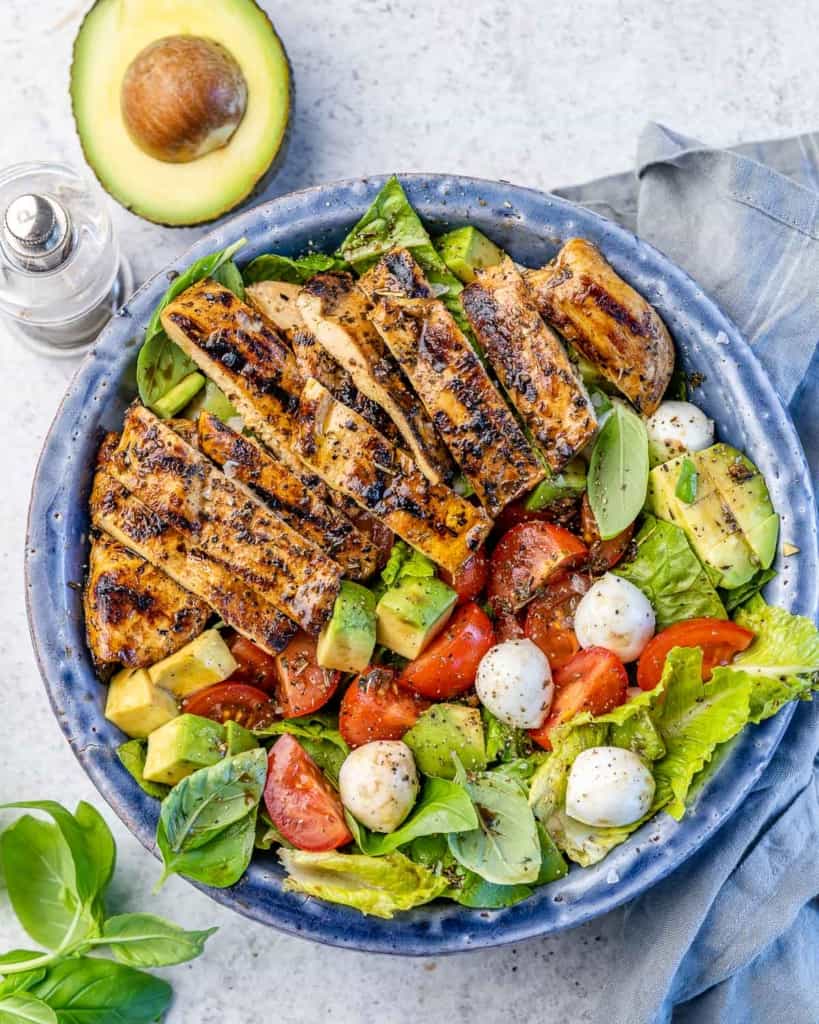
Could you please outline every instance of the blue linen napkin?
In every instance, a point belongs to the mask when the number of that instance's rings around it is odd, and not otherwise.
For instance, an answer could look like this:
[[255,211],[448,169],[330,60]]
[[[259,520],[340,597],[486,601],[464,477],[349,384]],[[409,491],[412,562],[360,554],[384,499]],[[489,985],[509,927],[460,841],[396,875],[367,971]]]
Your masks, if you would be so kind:
[[[799,705],[775,757],[742,807],[697,855],[648,893],[602,919],[599,927],[619,955],[611,958],[611,978],[591,1000],[589,1020],[603,1024],[811,1024],[819,1023],[819,701]],[[556,191],[637,232],[687,270],[732,318],[760,358],[797,424],[819,492],[819,153],[819,133],[718,151],[657,124],[648,124],[639,142],[637,171]]]

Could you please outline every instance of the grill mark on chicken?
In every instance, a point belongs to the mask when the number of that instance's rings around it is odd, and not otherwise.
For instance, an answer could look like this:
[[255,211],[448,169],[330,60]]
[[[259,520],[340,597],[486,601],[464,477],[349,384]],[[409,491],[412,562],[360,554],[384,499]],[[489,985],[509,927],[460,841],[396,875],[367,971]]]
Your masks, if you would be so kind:
[[370,318],[419,395],[444,441],[490,515],[496,517],[505,505],[531,490],[546,475],[518,424],[494,386],[470,344],[443,303],[434,297],[420,267],[408,251],[399,249],[391,251],[361,279],[360,285],[374,304]]
[[238,434],[212,414],[201,412],[198,423],[201,450],[224,470],[230,478],[247,486],[278,516],[309,541],[317,545],[338,563],[347,574],[355,579],[365,579],[376,570],[377,553],[372,543],[338,510],[321,502],[298,478],[254,441]]
[[269,514],[258,500],[229,479],[143,406],[134,405],[126,414],[122,439],[108,466],[110,474],[170,525],[178,529],[193,547],[200,548],[226,565],[259,590],[270,603],[309,632],[316,633],[329,616],[340,584],[341,569],[315,545],[304,539],[281,520]]
[[198,598],[231,626],[272,655],[285,648],[297,631],[297,626],[231,570],[202,551],[189,547],[186,539],[132,495],[107,472],[111,453],[118,443],[117,435],[110,435],[99,452],[90,501],[90,512],[93,525],[150,565],[157,574],[183,589],[191,602]]
[[311,379],[305,385],[299,414],[300,428],[298,447],[303,458],[332,487],[345,493],[397,534],[436,563],[453,572],[483,543],[491,527],[491,521],[484,511],[459,496],[444,485],[432,483],[423,476],[409,457],[376,431],[360,416],[337,401],[318,381]]
[[529,293],[523,278],[510,259],[505,258],[500,265],[478,271],[475,281],[463,291],[462,300],[467,316],[484,348],[490,363],[522,419],[539,445],[551,470],[557,472],[590,440],[597,425],[591,403],[566,354],[553,331],[544,323]]
[[319,342],[350,375],[356,388],[383,409],[394,423],[420,469],[429,480],[436,482],[451,478],[452,462],[422,403],[413,392],[401,370],[369,319],[370,305],[350,274],[317,274],[306,284],[299,297],[298,302],[307,327]]
[[571,239],[562,248],[554,261],[541,269],[525,272],[526,280],[541,313],[563,333],[593,365],[647,416],[654,412],[667,388],[674,368],[674,347],[668,331],[655,309],[617,274],[593,244],[581,239]]

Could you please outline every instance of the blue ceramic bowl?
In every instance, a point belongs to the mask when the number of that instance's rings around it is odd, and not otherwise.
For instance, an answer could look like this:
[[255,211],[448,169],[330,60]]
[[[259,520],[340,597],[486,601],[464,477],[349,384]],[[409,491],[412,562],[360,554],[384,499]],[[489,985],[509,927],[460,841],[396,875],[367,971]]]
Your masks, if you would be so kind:
[[[288,195],[254,208],[216,227],[175,263],[144,285],[104,331],[73,380],[46,440],[33,485],[26,553],[28,608],[34,646],[49,697],[69,744],[102,795],[148,850],[153,851],[158,804],[139,789],[114,755],[123,735],[103,717],[104,689],[95,677],[85,640],[79,585],[84,578],[89,523],[86,509],[94,454],[103,430],[119,429],[123,410],[134,396],[134,359],[142,332],[167,283],[167,270],[181,270],[192,260],[244,236],[249,240],[242,259],[273,250],[296,256],[309,247],[331,251],[368,206],[384,179],[343,182]],[[504,184],[457,177],[410,175],[403,179],[409,198],[434,233],[470,221],[523,264],[541,265],[572,235],[595,241],[619,273],[657,308],[671,332],[686,370],[706,375],[696,400],[717,423],[719,437],[749,452],[765,474],[787,538],[802,550],[769,587],[768,599],[796,612],[813,615],[817,602],[817,542],[813,498],[808,470],[794,428],[760,365],[734,327],[691,279],[648,245],[613,224],[557,198]],[[724,757],[681,824],[661,814],[600,864],[539,890],[526,902],[501,911],[472,911],[450,903],[432,904],[388,921],[365,917],[353,910],[282,891],[282,871],[272,854],[258,854],[245,877],[229,890],[207,890],[216,900],[254,919],[295,935],[350,948],[415,955],[436,955],[511,942],[558,931],[597,916],[643,892],[691,855],[737,808],[767,764],[787,726],[793,709],[787,708],[762,726],[746,730]]]

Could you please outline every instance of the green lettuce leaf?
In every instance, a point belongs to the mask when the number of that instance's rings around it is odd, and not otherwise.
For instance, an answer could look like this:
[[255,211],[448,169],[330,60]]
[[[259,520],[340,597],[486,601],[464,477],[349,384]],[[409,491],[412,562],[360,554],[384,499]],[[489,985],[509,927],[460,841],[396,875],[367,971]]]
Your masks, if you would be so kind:
[[727,613],[708,575],[690,546],[684,532],[673,524],[646,514],[645,521],[636,538],[637,553],[634,559],[619,566],[614,572],[638,587],[650,601],[657,617],[657,629],[663,629],[677,622],[697,617],[727,618]]
[[489,764],[498,761],[504,763],[524,758],[528,758],[532,752],[534,745],[526,731],[506,724],[498,719],[483,705],[481,711],[484,726],[486,758]]
[[446,892],[448,885],[446,878],[396,852],[382,857],[373,857],[362,854],[345,854],[336,852],[312,853],[296,850],[280,850],[279,857],[288,874],[284,888],[359,909],[363,913],[389,919],[398,911],[406,910],[427,903]]
[[264,281],[276,281],[295,284],[304,284],[317,273],[344,271],[351,269],[346,260],[320,253],[310,253],[299,258],[292,258],[276,254],[264,254],[256,258],[245,267],[243,273],[244,283],[248,285]]

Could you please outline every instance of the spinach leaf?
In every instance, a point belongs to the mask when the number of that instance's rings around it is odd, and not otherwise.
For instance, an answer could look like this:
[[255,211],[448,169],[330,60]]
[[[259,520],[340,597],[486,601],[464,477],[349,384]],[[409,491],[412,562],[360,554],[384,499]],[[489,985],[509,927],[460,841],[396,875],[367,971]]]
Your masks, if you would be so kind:
[[201,412],[206,412],[211,414],[224,422],[228,421],[239,415],[237,411],[227,398],[223,391],[211,380],[206,380],[204,388],[198,392],[180,414],[184,418],[196,420]]
[[213,765],[196,771],[179,782],[161,804],[160,820],[169,849],[174,854],[195,849],[206,844],[229,826],[247,817],[258,806],[266,778],[267,762],[266,752],[260,747],[225,758]]
[[253,808],[250,813],[216,835],[208,842],[194,849],[188,849],[175,853],[170,848],[161,818],[157,832],[157,845],[164,860],[164,872],[158,883],[158,887],[172,874],[176,873],[217,888],[228,887],[239,880],[249,865],[254,847],[257,809]]
[[720,596],[725,609],[729,614],[742,607],[761,591],[777,574],[776,569],[759,569],[752,578],[740,587],[730,590],[720,590]]
[[342,765],[347,755],[341,747],[331,740],[302,737],[299,742],[305,751],[313,760],[334,786],[338,788],[339,773]]
[[136,374],[140,400],[147,406],[151,407],[186,376],[197,369],[196,364],[173,343],[162,328],[160,318],[162,312],[171,301],[193,284],[205,278],[222,273],[222,283],[243,297],[241,275],[223,269],[246,242],[243,238],[225,249],[198,260],[173,280],[155,309],[146,329],[145,339],[138,356]]
[[531,886],[526,884],[502,885],[486,881],[473,871],[460,869],[458,879],[445,893],[456,902],[464,906],[475,909],[499,909],[515,905],[531,896],[533,891]]
[[541,862],[538,876],[534,884],[538,886],[548,884],[565,876],[568,872],[568,866],[554,840],[542,823],[538,821],[536,824],[541,848]]
[[[26,991],[45,976],[47,969],[43,967],[8,975],[0,984],[0,997],[6,996],[16,992]],[[0,973],[3,973],[3,965],[11,963],[22,963],[45,955],[39,952],[18,950],[0,957]],[[10,961],[9,956],[19,954],[20,959]]]
[[205,941],[218,930],[214,928],[203,931],[187,931],[172,923],[154,915],[142,913],[129,913],[109,918],[105,923],[100,943],[109,946],[115,959],[135,967],[159,967],[186,962],[199,956],[203,952]]
[[465,786],[476,808],[478,819],[478,829],[448,835],[449,849],[455,859],[464,867],[476,873],[486,880],[500,885],[531,884],[537,880],[540,870],[541,858],[540,845],[535,819],[519,783],[492,772],[476,773],[468,778],[460,764],[456,780]]
[[44,979],[30,990],[32,995],[46,1003],[55,1011],[61,1024],[151,1024],[167,1009],[171,999],[171,988],[166,982],[128,966],[101,959],[83,957],[64,961],[51,968]]
[[339,731],[337,716],[324,712],[320,712],[298,718],[285,719],[252,732],[258,738],[281,735],[289,733],[294,736],[327,741],[336,745],[345,755],[349,753],[349,748]]
[[470,797],[461,784],[438,778],[428,778],[425,784],[421,796],[411,817],[400,827],[391,833],[381,834],[370,832],[347,812],[346,817],[357,844],[363,853],[375,856],[388,854],[417,838],[434,834],[445,834],[463,832],[478,828],[478,819]]
[[117,755],[120,761],[144,792],[151,796],[161,800],[170,792],[170,786],[146,780],[143,773],[147,750],[147,742],[140,739],[132,739],[120,745],[117,750]]
[[27,991],[19,991],[5,996],[0,996],[0,1023],[5,1024],[59,1024],[57,1015],[49,1005]]
[[244,284],[241,272],[233,261],[231,260],[222,265],[211,275],[213,279],[225,287],[230,289],[240,300],[244,300],[245,294]]
[[245,284],[251,284],[269,280],[295,284],[304,284],[317,273],[326,272],[348,271],[350,267],[346,260],[320,253],[310,253],[299,258],[291,258],[276,254],[264,254],[251,261],[245,268],[243,274]]
[[655,612],[658,630],[678,622],[699,617],[727,618],[726,611],[706,571],[693,551],[683,530],[673,524],[646,514],[644,522],[635,539],[636,555],[632,560],[619,565],[613,571],[639,588],[649,600]]
[[601,535],[604,540],[613,538],[631,524],[638,516],[645,502],[649,471],[648,440],[644,422],[624,403],[618,400],[613,402],[613,408],[599,434],[592,451],[588,477],[588,498]]
[[680,468],[680,472],[675,490],[675,495],[678,499],[687,504],[692,504],[696,499],[698,488],[698,473],[696,465],[692,459],[685,457],[682,461]]

